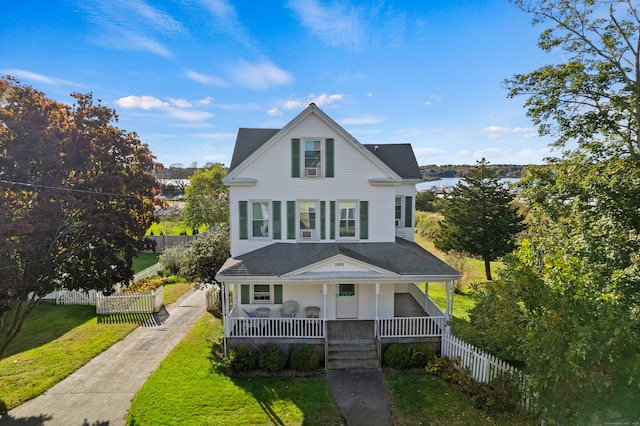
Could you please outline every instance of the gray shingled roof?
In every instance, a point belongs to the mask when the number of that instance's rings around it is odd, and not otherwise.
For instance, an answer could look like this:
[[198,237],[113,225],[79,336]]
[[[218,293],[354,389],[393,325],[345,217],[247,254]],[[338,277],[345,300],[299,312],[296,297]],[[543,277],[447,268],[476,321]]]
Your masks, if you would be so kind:
[[407,143],[404,144],[364,144],[364,146],[381,160],[403,179],[423,179],[411,145]]
[[[412,148],[410,144],[365,144],[364,146],[375,155],[403,179],[423,179]],[[245,160],[254,152],[275,135],[281,129],[239,128],[229,172]]]
[[248,128],[239,128],[229,172],[240,164],[259,148],[276,134],[281,129],[270,129]]
[[270,277],[281,276],[333,257],[337,255],[342,255],[392,272],[401,275],[441,276],[451,278],[459,275],[457,271],[415,243],[397,237],[395,242],[321,243],[286,243],[278,242],[228,260],[217,274],[219,280],[224,281],[225,277]]

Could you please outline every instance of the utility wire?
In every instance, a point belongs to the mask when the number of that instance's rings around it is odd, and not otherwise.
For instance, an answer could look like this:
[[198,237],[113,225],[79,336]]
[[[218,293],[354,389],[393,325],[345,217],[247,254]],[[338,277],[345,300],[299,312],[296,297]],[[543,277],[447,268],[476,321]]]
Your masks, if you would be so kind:
[[137,198],[133,195],[129,194],[123,194],[107,192],[101,192],[89,190],[77,189],[73,188],[61,187],[50,186],[38,184],[19,182],[15,181],[11,181],[0,179],[0,183],[6,183],[12,185],[30,187],[44,189],[48,189],[61,191],[82,193],[96,195],[106,195],[118,197],[126,197]]

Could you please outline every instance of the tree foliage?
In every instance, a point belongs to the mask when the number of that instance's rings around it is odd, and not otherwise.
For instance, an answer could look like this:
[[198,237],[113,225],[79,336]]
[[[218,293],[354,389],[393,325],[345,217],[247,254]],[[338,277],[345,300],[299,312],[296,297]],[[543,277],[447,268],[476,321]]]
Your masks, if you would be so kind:
[[21,328],[24,319],[37,303],[37,299],[61,287],[72,289],[94,289],[110,292],[115,283],[129,281],[133,276],[132,259],[136,252],[151,246],[143,234],[152,221],[158,189],[150,173],[154,166],[154,158],[146,145],[141,143],[135,134],[118,129],[111,124],[117,118],[114,111],[94,102],[91,95],[72,94],[76,104],[70,107],[47,98],[44,94],[9,77],[3,77],[0,83],[0,355]]
[[[534,23],[551,25],[540,35],[539,46],[546,51],[561,51],[566,63],[545,66],[527,74],[517,75],[507,81],[510,96],[524,95],[528,114],[539,127],[541,133],[556,136],[555,146],[565,149],[560,158],[551,159],[547,168],[530,168],[520,184],[521,192],[529,207],[529,235],[503,273],[504,281],[475,317],[483,314],[485,322],[505,323],[513,313],[519,313],[523,326],[511,342],[522,354],[530,384],[539,397],[539,407],[546,420],[560,424],[638,421],[640,417],[640,356],[640,231],[640,162],[638,132],[640,125],[640,20],[633,1],[527,1],[512,1],[533,16]],[[500,303],[504,309],[486,309],[489,303]]]
[[202,235],[197,239],[193,240],[188,244],[180,273],[187,277],[188,279],[197,280],[204,283],[217,283],[215,276],[217,272],[223,265],[230,256],[230,238],[228,226],[223,226],[215,230],[211,230]]
[[201,170],[196,170],[190,179],[190,183],[185,189],[185,197],[186,205],[183,211],[183,216],[188,226],[196,228],[202,225],[213,226],[228,222],[229,216],[228,193],[228,189],[222,181],[227,172],[223,164],[216,164],[207,169]]
[[465,252],[482,258],[485,265],[486,279],[492,280],[490,262],[512,251],[515,245],[515,237],[523,228],[522,222],[523,218],[512,204],[513,198],[509,191],[500,181],[500,176],[483,160],[479,161],[472,175],[465,177],[453,190],[449,197],[444,200],[442,209],[443,221],[434,241],[436,248],[447,252],[452,251]]

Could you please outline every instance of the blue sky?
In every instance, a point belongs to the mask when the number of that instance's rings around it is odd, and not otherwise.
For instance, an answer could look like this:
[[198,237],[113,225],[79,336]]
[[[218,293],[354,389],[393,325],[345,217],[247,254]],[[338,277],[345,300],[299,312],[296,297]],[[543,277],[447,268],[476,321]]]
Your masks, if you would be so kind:
[[504,0],[418,0],[414,1],[314,0],[67,0],[27,0],[6,2],[0,26],[0,75],[10,74],[60,101],[71,103],[70,92],[91,92],[119,114],[118,127],[136,132],[163,165],[215,162],[229,164],[238,127],[281,128],[313,101],[362,143],[412,143],[419,164],[473,164],[484,156],[491,164],[539,164],[550,154],[549,139],[539,138],[523,108],[524,98],[508,99],[502,81],[516,73],[525,73],[557,59],[540,51],[535,45],[542,27],[533,27],[528,16]]

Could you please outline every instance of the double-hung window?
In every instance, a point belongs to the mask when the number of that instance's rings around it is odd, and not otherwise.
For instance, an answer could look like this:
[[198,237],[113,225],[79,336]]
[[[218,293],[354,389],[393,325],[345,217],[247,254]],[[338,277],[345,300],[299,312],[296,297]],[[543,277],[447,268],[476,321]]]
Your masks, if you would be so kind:
[[252,206],[251,213],[251,220],[252,238],[269,238],[269,202],[252,202],[251,205]]
[[268,284],[254,284],[253,287],[253,303],[271,303],[271,286]]
[[356,237],[356,201],[338,201],[338,208],[339,212],[338,216],[339,220],[339,237],[343,238]]
[[316,239],[317,237],[316,231],[318,227],[318,209],[316,201],[300,201],[298,204],[299,225],[300,231],[300,239]]
[[402,201],[403,201],[402,197],[396,197],[395,200],[395,226],[398,227],[402,227],[403,225],[403,219],[402,215],[403,211]]
[[304,139],[304,158],[305,176],[320,176],[322,169],[322,141],[318,140]]

